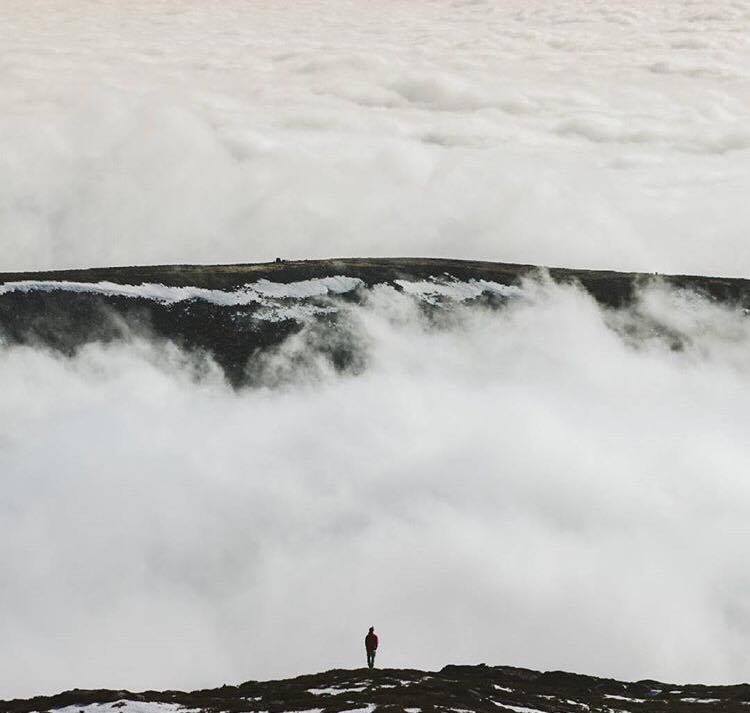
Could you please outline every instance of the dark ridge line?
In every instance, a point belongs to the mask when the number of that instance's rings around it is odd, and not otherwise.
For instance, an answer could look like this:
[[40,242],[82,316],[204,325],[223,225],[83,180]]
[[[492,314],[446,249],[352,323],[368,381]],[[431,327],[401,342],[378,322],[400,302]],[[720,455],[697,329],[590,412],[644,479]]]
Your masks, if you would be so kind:
[[719,301],[750,307],[750,279],[689,275],[649,273],[534,266],[536,265],[439,258],[402,257],[398,258],[339,258],[308,260],[285,260],[278,262],[202,265],[189,264],[91,268],[64,270],[9,272],[0,273],[0,283],[30,280],[89,282],[108,281],[121,284],[161,283],[167,286],[190,286],[209,289],[232,290],[261,279],[284,283],[336,275],[359,278],[368,286],[403,279],[423,279],[448,275],[459,280],[485,279],[508,285],[518,285],[524,278],[539,274],[548,274],[553,281],[563,283],[578,283],[601,304],[613,307],[625,306],[632,301],[639,286],[656,279],[674,287],[693,290]]
[[[213,713],[281,713],[285,711],[309,711],[311,707],[335,713],[360,709],[371,704],[380,711],[401,711],[408,707],[419,707],[423,713],[435,713],[452,709],[488,712],[521,706],[544,713],[572,713],[584,706],[590,711],[611,712],[613,706],[626,713],[638,711],[673,711],[677,713],[696,710],[746,711],[750,693],[750,685],[669,684],[649,679],[632,682],[560,671],[539,672],[533,669],[480,665],[447,665],[439,671],[424,671],[416,669],[336,669],[284,679],[254,681],[186,692],[173,690],[133,692],[121,689],[74,689],[53,695],[0,701],[2,713],[27,713],[57,709],[62,707],[112,703],[123,700],[135,702],[172,703]],[[688,699],[718,698],[720,708]],[[310,689],[334,689],[313,694]]]
[[[510,263],[449,258],[397,257],[343,257],[305,260],[284,260],[278,262],[200,264],[183,263],[152,265],[111,266],[33,271],[29,270],[0,272],[0,282],[28,280],[66,280],[86,282],[123,277],[141,277],[159,275],[177,280],[182,284],[180,277],[189,275],[201,278],[221,276],[233,283],[245,276],[260,279],[271,277],[293,280],[299,279],[300,274],[308,274],[312,277],[331,274],[332,269],[368,274],[384,271],[396,275],[402,270],[410,275],[418,274],[427,276],[432,270],[449,268],[480,275],[521,276],[537,270],[547,271],[553,279],[569,277],[596,278],[647,279],[657,276],[665,280],[735,284],[750,287],[750,280],[746,278],[681,274],[668,274],[597,269],[560,267],[519,263]],[[193,287],[203,285],[190,283]]]
[[[215,304],[198,298],[167,304],[137,296],[107,295],[61,290],[10,291],[0,295],[0,336],[9,344],[43,345],[70,357],[85,343],[123,340],[134,334],[165,339],[194,354],[210,356],[223,372],[229,383],[237,388],[255,383],[259,358],[305,328],[303,321],[290,316],[277,321],[255,319],[258,304],[232,306]],[[636,273],[560,268],[540,268],[530,265],[433,258],[346,258],[247,264],[120,267],[38,272],[0,273],[0,282],[31,280],[70,281],[88,283],[103,281],[122,284],[160,283],[172,287],[188,286],[220,290],[234,290],[263,278],[282,283],[339,275],[360,279],[365,286],[388,284],[400,290],[397,279],[411,281],[446,276],[460,280],[483,279],[507,286],[518,286],[524,279],[540,277],[561,284],[575,283],[604,308],[630,307],[638,297],[640,288],[655,281],[679,289],[687,289],[714,301],[750,311],[750,279]],[[335,326],[337,317],[325,313],[314,318],[327,337],[315,346],[337,371],[359,374],[365,367],[367,353]],[[474,298],[472,304],[503,307],[505,298],[488,292]],[[676,351],[684,346],[679,336],[656,324],[655,331]],[[367,297],[359,289],[324,300],[345,303],[358,303]]]

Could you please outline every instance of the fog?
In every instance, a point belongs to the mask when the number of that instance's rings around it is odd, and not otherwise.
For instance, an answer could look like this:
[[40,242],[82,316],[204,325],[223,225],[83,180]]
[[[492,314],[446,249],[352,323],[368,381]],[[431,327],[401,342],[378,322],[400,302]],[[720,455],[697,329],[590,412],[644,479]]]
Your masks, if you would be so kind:
[[[362,665],[362,636],[371,624],[381,633],[380,665],[434,668],[459,662],[519,665],[622,677],[723,682],[747,680],[750,645],[748,600],[750,329],[744,312],[653,284],[628,311],[605,311],[575,288],[554,287],[541,279],[497,310],[459,305],[430,320],[414,295],[377,286],[362,305],[344,304],[339,338],[357,346],[356,370],[335,372],[313,327],[249,365],[260,387],[233,391],[214,364],[138,334],[119,344],[90,344],[71,357],[0,342],[0,698],[79,687],[188,688]],[[500,0],[324,0],[300,2],[248,0],[0,0],[0,271],[126,264],[251,261],[284,258],[413,255],[670,273],[750,275],[750,86],[749,3],[745,0]],[[205,289],[105,285],[98,293],[177,299],[241,299]]]
[[629,311],[603,311],[582,291],[531,282],[501,310],[457,305],[438,319],[428,318],[415,297],[380,285],[359,305],[342,305],[346,338],[361,348],[364,367],[358,375],[335,373],[307,333],[291,339],[259,368],[275,386],[232,391],[215,366],[136,335],[126,343],[87,346],[70,359],[35,348],[5,345],[0,352],[0,468],[2,487],[0,697],[37,694],[73,687],[187,688],[363,665],[362,637],[371,624],[381,633],[380,666],[436,668],[458,662],[522,665],[631,678],[732,682],[747,678],[750,644],[746,559],[750,513],[748,427],[750,325],[742,312],[653,284]]
[[664,0],[644,4],[621,0],[388,1],[336,0],[293,2],[171,0],[1,0],[0,183],[0,235],[3,270],[141,263],[254,261],[264,259],[375,255],[444,256],[578,267],[730,275],[749,275],[750,170],[750,53],[746,39],[750,8],[745,0]]

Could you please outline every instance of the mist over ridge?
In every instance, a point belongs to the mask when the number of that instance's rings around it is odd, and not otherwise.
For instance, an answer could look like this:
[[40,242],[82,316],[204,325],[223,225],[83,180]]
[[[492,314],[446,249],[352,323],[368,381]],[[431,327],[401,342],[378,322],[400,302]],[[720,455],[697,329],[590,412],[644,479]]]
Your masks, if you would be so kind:
[[[343,316],[333,327],[362,357],[355,371],[337,369],[327,349],[331,336],[313,322],[261,358],[253,389],[232,390],[213,363],[144,337],[86,344],[69,358],[35,347],[6,344],[0,351],[0,376],[4,526],[15,535],[0,545],[7,582],[0,605],[9,614],[2,666],[9,675],[4,697],[81,686],[184,687],[350,665],[358,656],[356,621],[375,619],[389,646],[381,653],[392,666],[440,667],[445,659],[506,661],[620,676],[727,682],[742,679],[747,662],[744,559],[748,510],[746,432],[750,374],[746,357],[750,330],[743,309],[663,286],[647,288],[630,308],[603,308],[576,286],[531,281],[514,298],[494,306],[459,297],[431,316],[419,295],[376,284],[359,303],[327,298]],[[315,649],[288,645],[300,637],[317,642]]]

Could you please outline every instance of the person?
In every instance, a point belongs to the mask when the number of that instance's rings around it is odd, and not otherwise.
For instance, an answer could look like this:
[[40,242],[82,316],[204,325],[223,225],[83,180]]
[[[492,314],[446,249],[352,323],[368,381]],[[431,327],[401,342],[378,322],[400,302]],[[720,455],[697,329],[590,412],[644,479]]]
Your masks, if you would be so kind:
[[367,656],[367,660],[368,668],[372,669],[374,666],[375,657],[378,646],[378,637],[374,632],[374,627],[370,627],[368,633],[365,638],[365,645]]

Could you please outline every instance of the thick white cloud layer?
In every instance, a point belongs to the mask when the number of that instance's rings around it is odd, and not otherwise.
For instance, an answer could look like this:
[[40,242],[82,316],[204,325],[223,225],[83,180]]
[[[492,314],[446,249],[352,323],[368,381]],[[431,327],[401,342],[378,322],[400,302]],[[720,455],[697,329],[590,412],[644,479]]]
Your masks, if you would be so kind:
[[750,50],[746,40],[750,6],[745,0],[595,0],[411,1],[319,0],[315,2],[104,0],[1,0],[0,47],[0,243],[3,270],[137,263],[250,261],[282,255],[296,258],[348,255],[425,255],[651,271],[750,275],[747,227],[750,222]]
[[[197,369],[176,350],[139,341],[117,346],[91,345],[70,361],[36,349],[5,346],[0,352],[0,529],[2,639],[0,696],[26,695],[72,687],[192,687],[363,664],[362,637],[371,623],[382,633],[381,666],[421,667],[484,661],[628,677],[721,682],[745,679],[750,661],[747,554],[750,501],[748,430],[750,324],[742,313],[658,288],[646,292],[635,310],[610,314],[573,289],[530,285],[502,311],[459,308],[440,326],[429,326],[409,295],[378,287],[364,306],[348,306],[350,336],[366,351],[368,367],[360,376],[334,375],[321,357],[280,387],[232,392],[214,370]],[[267,367],[273,376],[284,374],[311,340],[292,339]],[[669,348],[677,337],[686,345],[680,352]]]
[[[408,295],[378,287],[367,306],[351,308],[350,329],[368,358],[359,377],[337,375],[298,337],[265,367],[271,388],[233,393],[210,365],[197,366],[178,351],[137,340],[126,346],[91,345],[69,361],[32,348],[0,348],[0,696],[27,695],[75,686],[186,687],[360,664],[363,629],[374,623],[383,633],[382,665],[435,667],[463,661],[564,668],[615,676],[727,681],[747,678],[750,624],[746,559],[750,514],[748,426],[750,328],[743,314],[656,288],[643,296],[638,313],[605,313],[576,291],[532,286],[505,311],[460,310],[442,329],[428,328]],[[666,272],[750,275],[750,88],[749,3],[745,0],[595,0],[411,1],[0,0],[0,270],[172,262],[220,262],[350,255],[423,255]],[[672,351],[653,326],[686,338],[684,351]],[[165,300],[186,296],[148,286]]]

